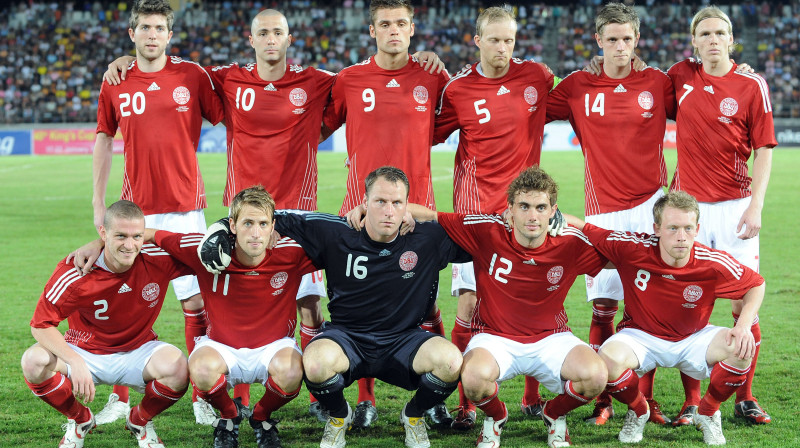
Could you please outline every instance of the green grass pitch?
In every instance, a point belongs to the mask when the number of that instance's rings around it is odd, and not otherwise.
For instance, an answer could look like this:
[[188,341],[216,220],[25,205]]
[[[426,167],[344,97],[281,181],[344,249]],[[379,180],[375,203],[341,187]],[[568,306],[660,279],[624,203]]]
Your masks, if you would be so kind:
[[[28,324],[37,300],[56,263],[73,249],[97,236],[92,225],[91,196],[91,156],[64,156],[56,157],[0,157],[0,385],[0,447],[31,447],[56,446],[63,434],[60,426],[66,419],[33,396],[23,382],[19,364],[21,353],[33,343]],[[763,332],[763,346],[754,387],[756,396],[773,417],[773,424],[754,428],[732,418],[733,402],[723,403],[723,427],[730,447],[800,447],[800,415],[796,401],[800,364],[800,304],[800,280],[798,254],[800,211],[798,205],[800,150],[776,149],[761,231],[761,271],[767,281],[767,296],[760,314]],[[379,382],[377,392],[380,417],[375,428],[366,433],[348,435],[348,447],[403,446],[403,432],[397,416],[411,393]],[[194,424],[189,395],[155,420],[159,434],[169,447],[211,446],[211,428]],[[582,156],[576,152],[543,154],[542,166],[560,183],[559,205],[563,210],[580,215],[583,205]],[[503,435],[503,447],[544,447],[547,443],[543,423],[523,417],[517,408],[523,391],[520,377],[502,385],[500,395],[510,408],[510,418]],[[304,389],[299,397],[275,414],[285,446],[304,447],[318,446],[323,426],[307,416],[308,394]],[[337,213],[343,197],[346,173],[343,153],[324,153],[319,155],[320,179],[319,185],[320,211]],[[588,427],[581,420],[591,412],[589,406],[577,409],[567,418],[574,446],[591,447],[621,446],[616,438],[625,408],[616,402],[617,417],[604,427]],[[225,156],[221,154],[199,154],[210,206],[206,213],[208,223],[227,213],[220,203],[225,179]],[[703,446],[701,433],[692,428],[663,428],[650,424],[640,447]],[[433,153],[433,172],[439,209],[451,210],[453,153]],[[657,379],[656,396],[668,416],[677,413],[684,398],[676,370],[660,369]],[[586,340],[592,310],[585,300],[584,285],[580,280],[571,290],[566,304],[572,330]],[[155,328],[162,339],[183,347],[183,322],[179,306],[170,294]],[[136,446],[132,437],[124,429],[124,423],[117,422],[97,428],[87,439],[86,448]],[[429,431],[433,447],[472,447],[479,429],[466,433]],[[440,304],[447,332],[452,328],[457,300],[448,296],[450,269],[441,272]],[[115,156],[108,196],[110,203],[120,192],[122,159]],[[729,327],[732,323],[728,302],[721,300],[711,322]],[[100,386],[96,401],[90,405],[96,413],[103,405],[111,387]],[[240,439],[242,447],[255,446],[251,429],[244,424]],[[262,395],[263,386],[252,387],[254,401]],[[668,163],[674,167],[675,151],[667,151]],[[355,399],[355,385],[347,391],[351,404]],[[447,402],[451,409],[458,403],[454,395]],[[141,396],[132,393],[134,404]]]

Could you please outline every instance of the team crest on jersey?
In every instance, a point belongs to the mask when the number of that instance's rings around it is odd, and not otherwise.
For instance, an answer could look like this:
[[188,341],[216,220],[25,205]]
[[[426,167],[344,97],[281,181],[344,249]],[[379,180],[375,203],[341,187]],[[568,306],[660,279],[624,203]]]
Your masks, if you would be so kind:
[[306,104],[307,99],[307,95],[305,91],[301,88],[293,88],[289,94],[289,99],[292,104],[297,107],[300,107]]
[[179,105],[184,105],[188,103],[190,99],[190,92],[187,88],[183,86],[179,86],[173,90],[172,95],[175,102]]
[[736,100],[729,97],[724,99],[720,103],[720,112],[727,117],[730,117],[736,114],[738,110],[738,104]]
[[538,100],[538,92],[536,88],[532,86],[527,86],[524,91],[524,98],[527,103],[532,106],[536,104]]
[[428,101],[429,95],[427,88],[423,86],[416,86],[413,90],[413,96],[416,102],[423,106],[418,106],[415,109],[422,112],[427,111],[427,107],[424,106]]
[[548,271],[547,276],[547,280],[552,284],[557,284],[561,279],[563,275],[564,269],[562,266],[554,266]]
[[279,289],[283,287],[286,283],[288,279],[288,274],[285,272],[280,272],[273,275],[273,276],[270,280],[270,285],[275,289]]
[[644,91],[639,94],[637,99],[638,103],[643,109],[648,110],[652,109],[654,102],[654,96],[648,91]]
[[142,290],[141,294],[143,299],[148,302],[152,303],[148,306],[151,308],[155,306],[158,302],[156,299],[158,298],[160,291],[160,287],[157,283],[153,282],[146,285]]
[[399,263],[401,269],[407,272],[412,270],[416,266],[418,261],[418,257],[416,253],[412,251],[406,251],[400,256]]
[[694,308],[697,306],[693,303],[698,301],[702,297],[703,291],[701,287],[696,285],[689,285],[684,289],[683,293],[683,297],[688,303],[681,305],[686,308]]

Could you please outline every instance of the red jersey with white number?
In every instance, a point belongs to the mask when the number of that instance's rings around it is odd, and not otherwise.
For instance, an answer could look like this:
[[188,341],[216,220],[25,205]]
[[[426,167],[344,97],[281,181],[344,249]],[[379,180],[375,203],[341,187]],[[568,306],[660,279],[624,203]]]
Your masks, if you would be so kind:
[[534,249],[521,247],[499,215],[471,215],[438,213],[438,221],[453,240],[473,257],[477,294],[477,304],[471,321],[472,333],[489,333],[523,343],[533,343],[555,333],[570,331],[564,304],[567,294],[577,276],[583,274],[595,275],[607,264],[607,260],[595,250],[584,235],[575,228],[566,228],[563,235],[558,237],[547,236],[543,245]]
[[583,231],[595,247],[615,265],[622,281],[625,300],[624,316],[617,329],[636,328],[668,341],[680,341],[707,326],[716,298],[741,299],[752,288],[760,285],[765,281],[759,274],[738,262],[726,252],[716,250],[695,242],[688,265],[680,268],[671,267],[662,260],[658,245],[659,237],[649,234],[606,230],[587,223]]
[[694,196],[701,202],[718,202],[751,196],[751,178],[748,174],[747,162],[753,149],[776,146],[772,110],[767,83],[759,74],[736,73],[736,64],[722,77],[712,76],[705,73],[700,62],[693,59],[687,59],[672,66],[668,72],[673,82],[678,101],[677,124],[677,141],[678,163],[670,189],[686,191]]
[[454,211],[458,213],[500,213],[507,208],[506,190],[511,181],[525,168],[539,164],[542,143],[548,92],[552,89],[554,76],[544,65],[527,60],[512,59],[507,74],[499,78],[488,78],[483,74],[479,62],[466,68],[452,78],[443,91],[436,119],[435,142],[444,141],[455,129],[460,129],[459,143],[455,157],[453,203]]
[[208,321],[207,336],[213,340],[235,348],[258,348],[285,337],[294,337],[297,322],[296,297],[302,276],[317,270],[299,245],[292,239],[282,238],[258,266],[245,266],[238,262],[234,252],[230,266],[219,275],[206,272],[197,255],[197,248],[204,234],[181,234],[158,230],[155,235],[155,241],[176,258],[191,267],[197,277],[204,303]]
[[667,118],[675,118],[675,103],[674,90],[668,76],[658,69],[647,68],[639,72],[633,71],[625,78],[611,79],[603,72],[599,77],[583,71],[575,71],[562,80],[550,94],[547,106],[547,121],[569,120],[581,146],[585,159],[585,216],[630,209],[646,201],[660,188],[667,185],[667,172],[663,154],[663,142]]
[[104,251],[100,256],[89,273],[82,277],[76,268],[62,260],[47,283],[35,309],[30,325],[40,329],[58,326],[65,318],[68,322],[68,329],[64,335],[65,341],[95,354],[107,354],[131,351],[150,341],[158,339],[152,327],[161,309],[171,279],[192,273],[191,269],[178,262],[157,246],[146,244],[142,249],[131,268],[122,273],[110,272],[104,261]]
[[133,201],[142,209],[145,215],[196,210],[207,207],[204,186],[196,156],[203,118],[215,125],[223,119],[223,109],[211,79],[204,69],[195,63],[171,56],[162,70],[150,73],[141,72],[135,61],[130,65],[125,81],[116,86],[102,85],[98,102],[97,131],[113,136],[120,127],[124,143],[124,174],[121,199]]
[[227,133],[227,149],[228,163],[226,184],[222,205],[229,206],[235,194],[244,189],[260,184],[274,196],[278,209],[317,210],[317,151],[323,113],[335,75],[326,71],[289,64],[283,77],[277,81],[265,81],[258,75],[256,64],[252,63],[242,67],[235,63],[230,65],[206,68],[222,93]]
[[364,180],[370,172],[382,166],[389,165],[402,169],[408,178],[410,185],[409,202],[420,204],[433,209],[435,205],[432,185],[430,155],[433,136],[435,108],[441,92],[449,77],[446,71],[436,74],[427,73],[411,55],[403,68],[396,70],[384,70],[377,65],[373,57],[363,62],[344,69],[337,75],[332,89],[331,102],[326,109],[324,116],[324,124],[333,131],[346,122],[346,134],[348,158],[347,192],[340,211],[342,216],[358,205],[362,203],[365,191]]

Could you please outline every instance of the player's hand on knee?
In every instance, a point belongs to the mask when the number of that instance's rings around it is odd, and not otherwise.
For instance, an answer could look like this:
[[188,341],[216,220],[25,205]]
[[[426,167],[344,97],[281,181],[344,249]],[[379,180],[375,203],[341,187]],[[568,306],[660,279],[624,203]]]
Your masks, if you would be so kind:
[[361,230],[363,226],[365,221],[366,209],[363,204],[359,204],[351,210],[345,215],[348,225],[352,228],[357,231]]
[[566,219],[564,217],[560,209],[556,209],[555,215],[549,220],[548,227],[548,233],[554,237],[563,234],[563,230],[567,225]]
[[95,387],[91,373],[83,360],[79,360],[81,361],[70,365],[70,379],[73,385],[73,393],[77,399],[82,401],[85,403],[93,402],[95,394]]
[[399,229],[399,235],[405,235],[414,231],[416,222],[413,217],[411,213],[407,210],[404,216]]
[[198,255],[202,263],[208,272],[216,274],[220,274],[231,262],[231,255],[233,247],[232,237],[228,218],[223,218],[214,223],[209,227],[198,248]]
[[726,335],[726,344],[729,345],[734,344],[734,356],[740,359],[751,359],[755,354],[755,341],[750,327],[743,328],[738,325],[728,331]]
[[69,254],[65,260],[68,265],[71,261],[77,269],[81,276],[88,274],[92,269],[95,262],[99,257],[104,246],[104,241],[101,239],[97,239],[77,249]]

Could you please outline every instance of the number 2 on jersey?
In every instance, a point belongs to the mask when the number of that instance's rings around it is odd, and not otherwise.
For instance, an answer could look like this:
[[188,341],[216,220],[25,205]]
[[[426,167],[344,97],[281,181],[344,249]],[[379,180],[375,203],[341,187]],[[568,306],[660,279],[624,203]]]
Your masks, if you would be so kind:
[[[505,258],[501,257],[498,259],[498,255],[499,254],[495,253],[492,258],[489,268],[489,272],[490,276],[494,273],[494,277],[497,281],[508,284],[508,279],[503,277],[506,276],[511,272],[512,268],[512,262]],[[496,261],[498,261],[505,266],[498,266],[496,270],[494,269]]]

